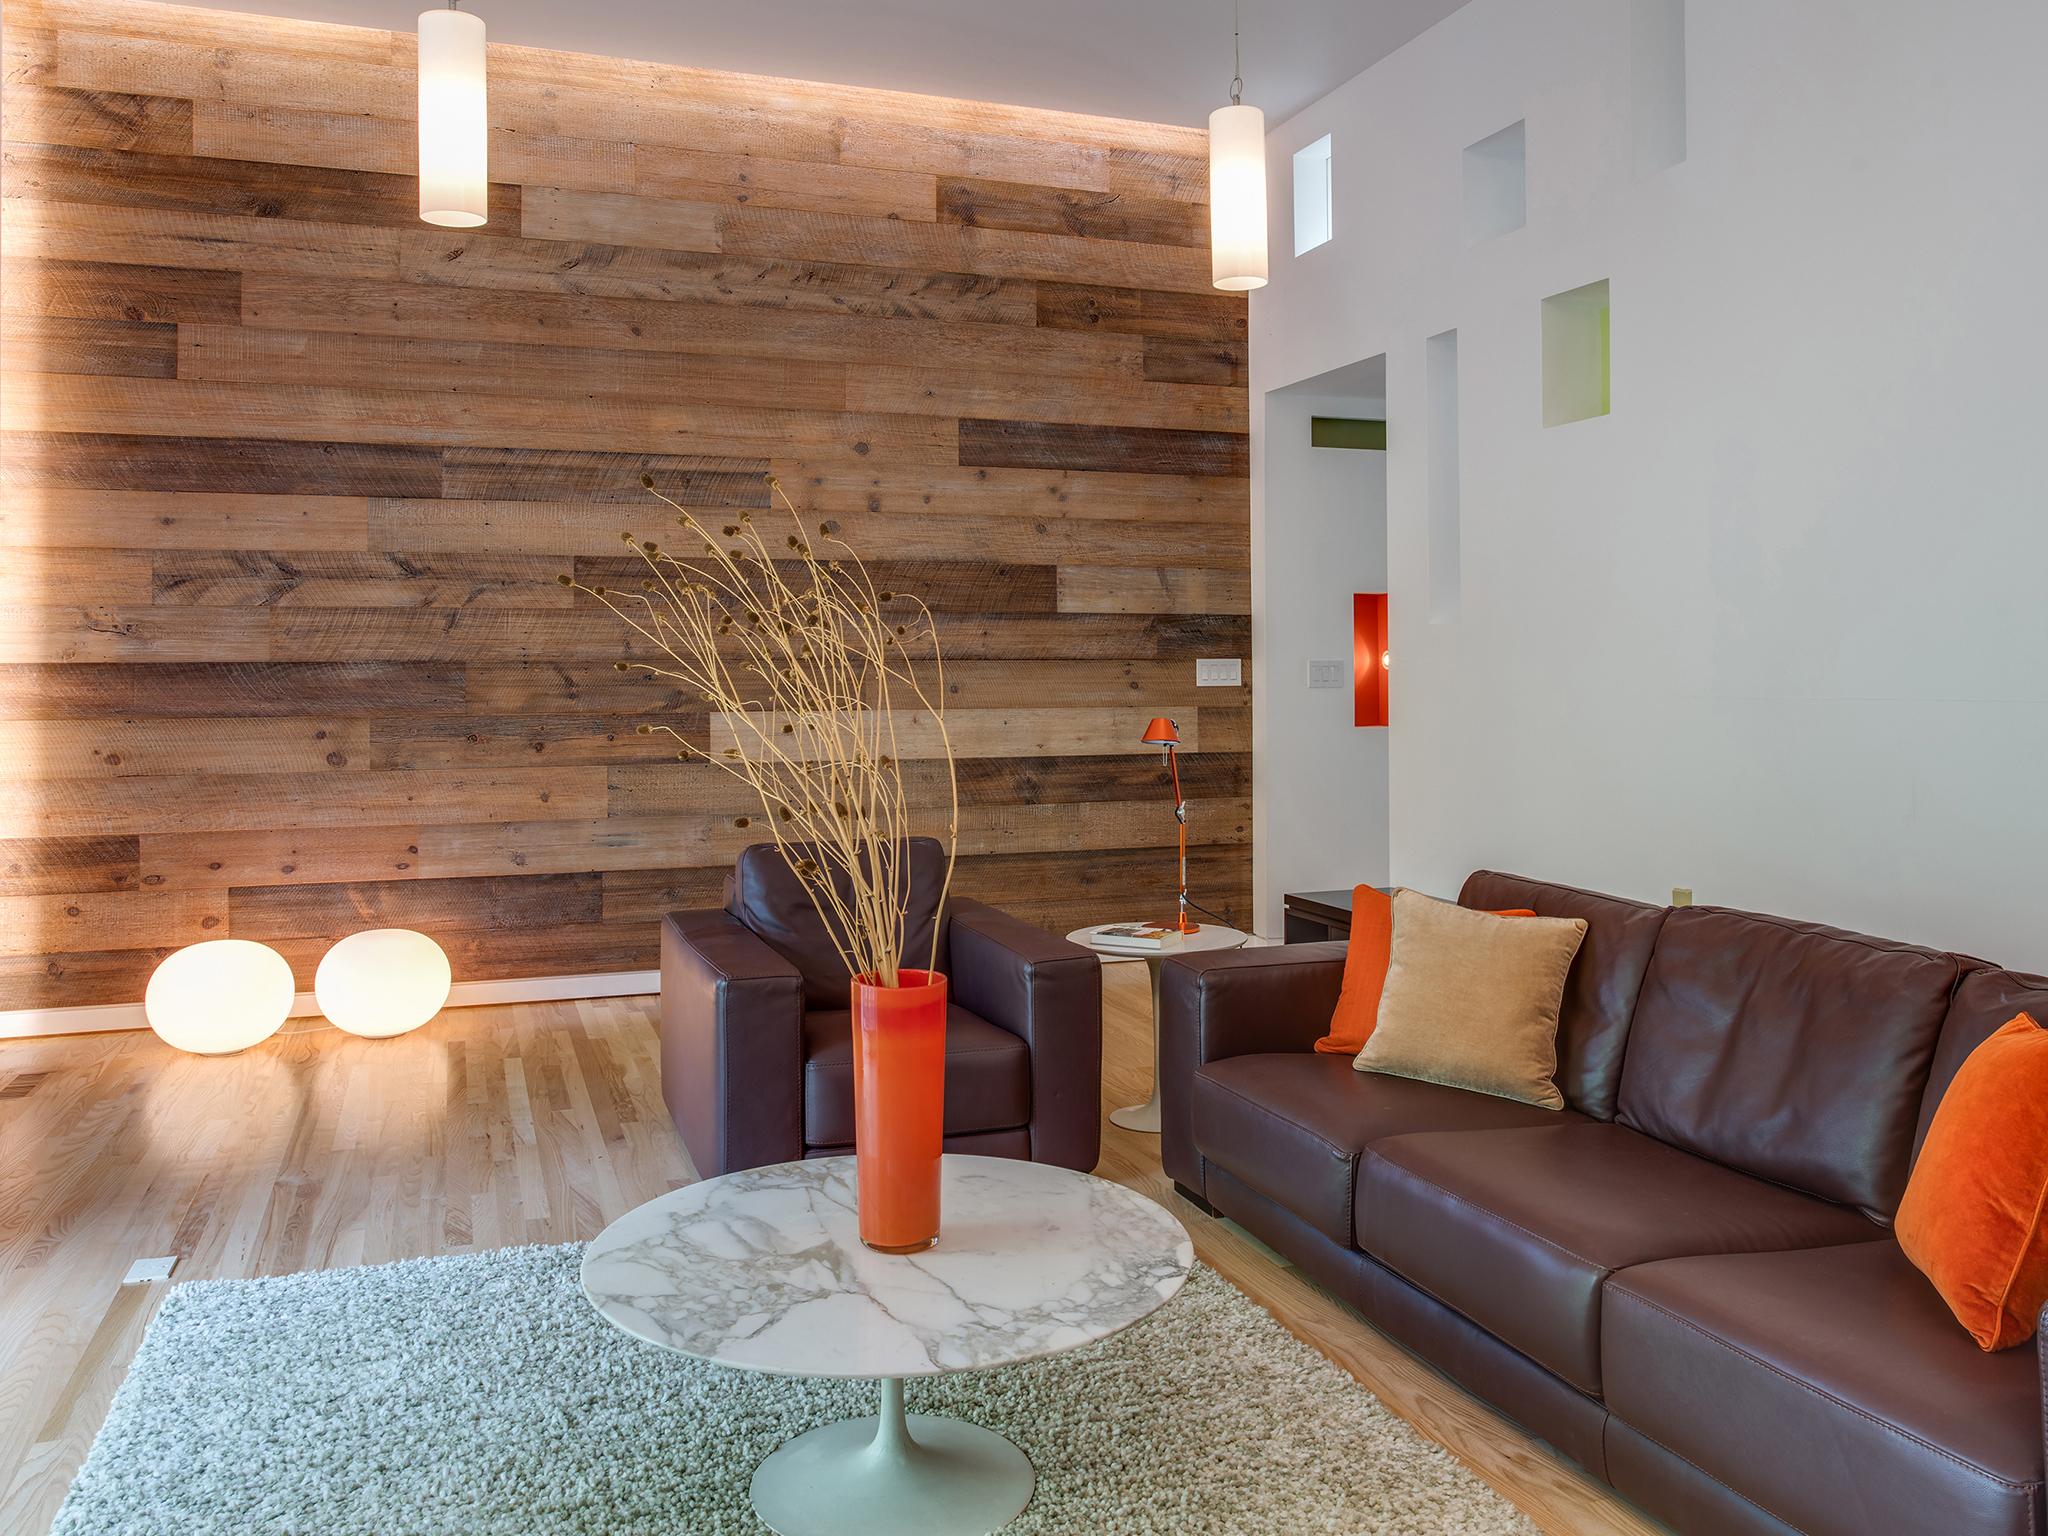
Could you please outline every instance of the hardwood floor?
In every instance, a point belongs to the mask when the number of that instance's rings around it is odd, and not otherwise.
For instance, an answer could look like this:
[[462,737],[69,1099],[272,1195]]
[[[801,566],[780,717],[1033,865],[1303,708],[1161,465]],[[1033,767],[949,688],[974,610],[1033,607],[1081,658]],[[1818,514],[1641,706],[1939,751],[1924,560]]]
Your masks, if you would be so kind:
[[[592,1236],[618,1214],[693,1176],[659,1098],[651,997],[450,1011],[407,1038],[367,1042],[316,1026],[229,1059],[185,1057],[141,1032],[0,1044],[0,1536],[45,1533],[164,1289],[119,1284],[133,1259],[177,1253],[177,1280],[259,1275]],[[1170,1204],[1193,1232],[1199,1255],[1554,1533],[1654,1536],[1659,1528],[1390,1342],[1234,1226],[1206,1217],[1172,1194],[1158,1163],[1157,1138],[1105,1126],[1101,1172]],[[1105,1098],[1110,1105],[1140,1101],[1151,1083],[1150,1017],[1142,965],[1124,964],[1106,971]]]

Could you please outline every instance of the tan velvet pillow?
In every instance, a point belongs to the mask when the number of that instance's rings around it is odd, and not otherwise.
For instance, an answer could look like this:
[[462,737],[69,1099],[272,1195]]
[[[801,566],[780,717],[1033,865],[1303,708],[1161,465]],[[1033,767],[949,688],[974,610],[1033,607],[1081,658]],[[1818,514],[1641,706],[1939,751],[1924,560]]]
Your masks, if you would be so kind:
[[1563,1109],[1564,1100],[1554,1083],[1559,1012],[1565,981],[1588,925],[1580,918],[1507,917],[1471,910],[1405,890],[1395,894],[1389,962],[1375,1028],[1353,1063],[1355,1068],[1424,1080],[1521,1101],[1549,1109]]

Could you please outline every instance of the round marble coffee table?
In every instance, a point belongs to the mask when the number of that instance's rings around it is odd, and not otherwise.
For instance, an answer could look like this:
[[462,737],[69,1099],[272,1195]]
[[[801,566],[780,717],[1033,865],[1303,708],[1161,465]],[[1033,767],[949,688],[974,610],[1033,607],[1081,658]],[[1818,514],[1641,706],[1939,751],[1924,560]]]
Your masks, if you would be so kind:
[[1122,1186],[1050,1165],[950,1154],[942,1159],[942,1228],[937,1246],[910,1256],[888,1256],[867,1249],[858,1238],[853,1157],[816,1159],[745,1170],[682,1188],[625,1214],[588,1246],[582,1263],[582,1288],[601,1315],[637,1337],[700,1359],[768,1374],[879,1379],[878,1414],[821,1426],[786,1443],[761,1463],[750,1486],[755,1512],[779,1536],[983,1536],[1016,1516],[1029,1501],[1036,1477],[1024,1454],[1000,1434],[959,1420],[904,1412],[903,1378],[1021,1363],[1102,1339],[1151,1313],[1180,1290],[1194,1258],[1187,1232],[1166,1209]]
[[1183,937],[1181,943],[1171,950],[1150,951],[1119,948],[1098,938],[1103,928],[1123,926],[1119,924],[1097,925],[1068,933],[1068,941],[1095,951],[1106,962],[1122,960],[1144,960],[1148,965],[1153,1006],[1155,1068],[1151,1095],[1144,1104],[1114,1108],[1109,1115],[1111,1123],[1125,1129],[1156,1134],[1161,1131],[1162,1113],[1159,1084],[1159,1009],[1162,960],[1171,956],[1208,950],[1233,949],[1246,945],[1250,936],[1236,929],[1211,922]]

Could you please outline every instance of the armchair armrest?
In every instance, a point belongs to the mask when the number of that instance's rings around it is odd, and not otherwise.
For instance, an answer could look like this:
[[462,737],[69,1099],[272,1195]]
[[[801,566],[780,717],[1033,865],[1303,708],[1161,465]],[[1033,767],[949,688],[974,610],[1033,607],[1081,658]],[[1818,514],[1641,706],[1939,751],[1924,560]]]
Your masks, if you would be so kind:
[[660,1028],[662,1093],[698,1175],[705,1177],[802,1157],[802,982],[798,969],[726,911],[670,913],[662,922]]
[[951,1001],[1025,1041],[1031,1061],[1031,1159],[1086,1171],[1095,1167],[1100,1151],[1101,1081],[1101,977],[1099,961],[1091,952],[978,901],[954,897],[947,902]]
[[1161,968],[1158,1020],[1162,1114],[1161,1155],[1166,1173],[1186,1191],[1206,1202],[1205,1168],[1193,1142],[1191,1119],[1193,1084],[1197,1069],[1208,1062],[1247,1054],[1308,1051],[1328,1030],[1341,987],[1347,946],[1342,941],[1196,953],[1168,958]]

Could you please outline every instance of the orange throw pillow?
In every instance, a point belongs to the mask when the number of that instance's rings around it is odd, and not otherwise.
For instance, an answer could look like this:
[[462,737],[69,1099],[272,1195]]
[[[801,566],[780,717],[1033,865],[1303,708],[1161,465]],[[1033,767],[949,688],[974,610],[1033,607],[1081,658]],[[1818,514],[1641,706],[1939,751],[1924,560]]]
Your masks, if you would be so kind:
[[1980,1347],[1990,1352],[2018,1345],[2033,1335],[2048,1294],[2048,1065],[2048,1032],[2023,1012],[1980,1043],[1964,1061],[1935,1112],[1895,1221],[1895,1235],[1907,1257],[1924,1273]]
[[[1371,885],[1358,885],[1353,890],[1352,919],[1342,983],[1329,1034],[1314,1043],[1316,1052],[1357,1057],[1374,1030],[1390,957],[1392,937],[1392,896]],[[1536,916],[1531,909],[1511,909],[1494,914],[1506,916]]]

